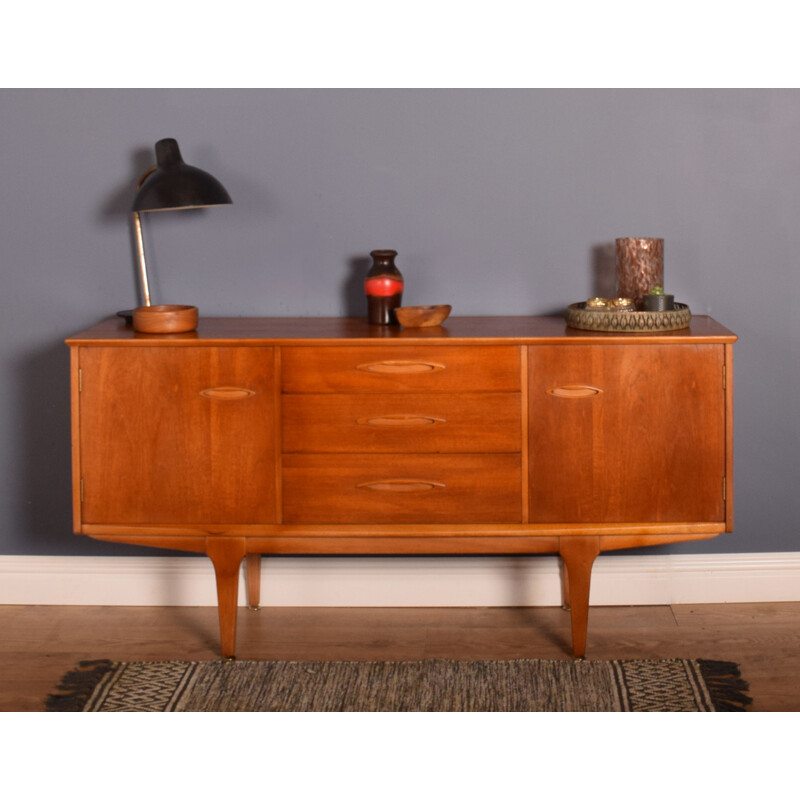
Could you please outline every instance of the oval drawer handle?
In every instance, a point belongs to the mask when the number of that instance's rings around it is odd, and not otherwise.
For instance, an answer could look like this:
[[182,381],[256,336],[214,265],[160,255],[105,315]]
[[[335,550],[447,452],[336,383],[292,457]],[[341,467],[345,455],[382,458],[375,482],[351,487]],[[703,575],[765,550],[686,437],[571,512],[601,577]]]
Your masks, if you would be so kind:
[[547,394],[555,397],[566,398],[579,398],[590,397],[598,395],[602,390],[594,387],[582,385],[568,385],[552,388],[547,390]]
[[375,481],[359,484],[356,488],[376,491],[395,492],[411,492],[428,491],[440,488],[446,488],[446,484],[436,481],[428,481],[424,480],[395,478]]
[[356,369],[365,372],[384,374],[411,374],[435,372],[445,369],[445,365],[431,362],[408,361],[400,360],[374,362],[357,365]]
[[254,396],[256,392],[249,389],[237,387],[223,386],[225,387],[216,387],[210,388],[200,391],[201,395],[209,399],[230,400],[236,400]]
[[372,418],[362,418],[357,420],[358,425],[368,425],[382,427],[406,427],[430,425],[447,422],[442,418],[437,418],[418,415],[409,415],[399,414]]

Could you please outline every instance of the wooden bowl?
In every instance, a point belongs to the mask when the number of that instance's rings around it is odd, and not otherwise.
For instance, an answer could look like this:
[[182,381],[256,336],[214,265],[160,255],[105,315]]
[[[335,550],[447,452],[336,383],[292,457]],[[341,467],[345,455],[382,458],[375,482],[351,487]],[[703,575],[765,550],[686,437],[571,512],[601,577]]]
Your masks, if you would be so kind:
[[401,325],[405,327],[430,327],[440,325],[448,316],[452,308],[452,305],[430,305],[426,306],[410,306],[397,308],[395,311],[396,316]]
[[196,330],[198,322],[198,310],[196,306],[180,305],[155,305],[138,307],[133,312],[133,327],[137,332],[161,334],[172,333],[183,333]]

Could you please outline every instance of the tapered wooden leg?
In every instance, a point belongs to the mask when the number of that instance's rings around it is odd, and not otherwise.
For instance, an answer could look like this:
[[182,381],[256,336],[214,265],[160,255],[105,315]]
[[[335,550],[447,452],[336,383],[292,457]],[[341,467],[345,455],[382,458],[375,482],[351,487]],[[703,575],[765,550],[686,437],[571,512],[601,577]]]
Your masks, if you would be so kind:
[[214,566],[216,578],[222,656],[226,658],[235,658],[236,623],[238,601],[238,585],[241,562],[245,555],[245,539],[223,536],[207,537],[206,544],[206,552]]
[[591,575],[593,563],[600,550],[600,539],[595,536],[560,537],[559,553],[565,563],[567,571],[570,600],[573,653],[577,658],[585,657],[588,624],[589,602]]
[[566,566],[566,562],[562,559],[560,559],[561,586],[562,602],[562,608],[567,611],[570,610],[570,602],[569,579],[568,571]]
[[260,603],[261,562],[261,555],[257,553],[250,553],[246,555],[246,580],[249,609],[258,610]]

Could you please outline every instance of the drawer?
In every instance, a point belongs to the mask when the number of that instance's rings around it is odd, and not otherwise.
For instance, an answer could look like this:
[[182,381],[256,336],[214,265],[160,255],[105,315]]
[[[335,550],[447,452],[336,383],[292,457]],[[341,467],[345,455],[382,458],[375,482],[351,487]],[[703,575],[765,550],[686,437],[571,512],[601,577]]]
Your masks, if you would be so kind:
[[282,388],[285,393],[420,392],[474,391],[520,392],[520,352],[517,346],[399,346],[349,346],[285,347],[281,349]]
[[448,453],[511,453],[521,451],[521,395],[509,393],[413,394],[287,395],[282,398],[282,431],[284,452],[331,453]]
[[372,524],[395,523],[496,523],[521,521],[521,460],[519,454],[456,455],[394,455],[387,458],[365,455],[287,455],[283,457],[283,522],[288,523]]

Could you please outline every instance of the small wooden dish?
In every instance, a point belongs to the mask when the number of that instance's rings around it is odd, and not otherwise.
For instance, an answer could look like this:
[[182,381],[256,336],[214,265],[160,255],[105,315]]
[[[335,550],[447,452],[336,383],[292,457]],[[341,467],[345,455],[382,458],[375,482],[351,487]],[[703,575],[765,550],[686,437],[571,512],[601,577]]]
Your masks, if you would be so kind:
[[426,306],[410,306],[397,308],[395,311],[396,316],[401,325],[405,327],[430,327],[440,325],[448,316],[452,308],[452,305],[430,305]]
[[198,322],[198,310],[196,306],[180,305],[154,305],[137,307],[133,312],[133,327],[138,332],[159,334],[191,332],[196,329]]

